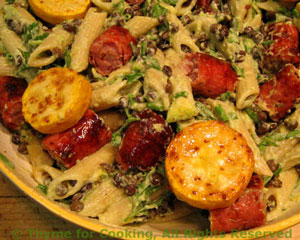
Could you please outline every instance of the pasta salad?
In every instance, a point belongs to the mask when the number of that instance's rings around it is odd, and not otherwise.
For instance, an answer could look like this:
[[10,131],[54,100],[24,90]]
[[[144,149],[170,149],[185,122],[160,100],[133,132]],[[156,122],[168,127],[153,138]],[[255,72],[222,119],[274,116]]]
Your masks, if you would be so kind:
[[[105,224],[118,225],[152,221],[164,222],[187,216],[197,211],[208,219],[211,231],[226,232],[254,228],[275,220],[298,203],[300,195],[299,182],[300,156],[300,110],[299,106],[300,88],[299,49],[300,5],[297,1],[243,0],[81,0],[74,1],[6,0],[0,2],[0,117],[3,124],[10,132],[19,152],[27,155],[32,167],[32,175],[39,189],[50,199],[83,216],[94,218]],[[9,163],[5,156],[0,155],[1,159]]]

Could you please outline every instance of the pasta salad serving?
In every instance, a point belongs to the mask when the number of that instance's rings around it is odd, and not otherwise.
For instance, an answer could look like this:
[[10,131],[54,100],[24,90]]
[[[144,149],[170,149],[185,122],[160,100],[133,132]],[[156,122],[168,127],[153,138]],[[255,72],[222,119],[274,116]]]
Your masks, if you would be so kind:
[[[208,219],[211,231],[227,232],[258,227],[277,219],[298,204],[300,197],[299,179],[300,165],[300,58],[299,51],[300,5],[297,1],[247,0],[51,0],[6,0],[0,2],[0,116],[2,124],[11,132],[12,141],[20,153],[27,155],[32,167],[32,176],[36,180],[38,189],[51,199],[69,210],[109,225],[123,225],[135,223],[171,221],[197,212]],[[4,156],[0,156],[9,166],[14,167]]]

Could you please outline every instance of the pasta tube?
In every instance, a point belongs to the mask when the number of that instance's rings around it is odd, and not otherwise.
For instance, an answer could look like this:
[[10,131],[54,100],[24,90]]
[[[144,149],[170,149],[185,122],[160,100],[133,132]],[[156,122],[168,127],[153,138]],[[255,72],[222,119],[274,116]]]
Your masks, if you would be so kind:
[[91,45],[94,41],[100,34],[103,28],[105,20],[107,16],[107,12],[101,12],[103,13],[98,12],[96,8],[90,8],[87,13],[82,23],[79,28],[78,33],[75,35],[74,42],[71,49],[71,68],[77,72],[80,72],[84,70],[88,67],[89,59],[89,51]]
[[147,33],[150,30],[155,27],[159,24],[159,21],[157,19],[145,16],[136,16],[134,17],[126,23],[125,27],[127,28],[132,36],[136,38]]
[[28,60],[28,66],[33,67],[40,67],[48,65],[54,62],[58,57],[62,56],[62,55],[65,50],[71,43],[73,39],[74,35],[74,34],[67,31],[63,29],[64,28],[60,25],[53,29],[53,31],[48,37],[44,39],[42,43],[33,51]]
[[[114,160],[116,150],[113,145],[109,143],[104,146],[96,152],[86,157],[71,168],[67,170],[61,175],[53,180],[50,184],[48,188],[48,197],[51,199],[63,199],[68,197],[72,195],[78,191],[91,179],[93,179],[94,175],[100,170],[100,164],[103,163],[111,164]],[[68,191],[65,195],[61,196],[57,194],[57,188],[59,188],[61,184],[65,184],[71,181],[76,181],[76,183],[73,187],[70,183]]]

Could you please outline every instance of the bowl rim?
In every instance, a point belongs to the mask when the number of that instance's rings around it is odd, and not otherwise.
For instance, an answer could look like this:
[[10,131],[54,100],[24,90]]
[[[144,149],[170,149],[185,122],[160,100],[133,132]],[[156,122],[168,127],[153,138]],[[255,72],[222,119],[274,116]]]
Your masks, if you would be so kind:
[[[114,232],[116,235],[119,231],[125,233],[126,228],[119,228],[118,226],[106,225],[100,222],[96,222],[90,221],[84,217],[77,214],[69,211],[60,206],[44,196],[36,190],[26,184],[13,172],[14,170],[9,168],[3,161],[0,161],[0,171],[19,189],[26,195],[39,204],[47,209],[52,213],[61,218],[78,226],[94,232],[99,233],[103,229],[107,230],[107,232]],[[265,235],[260,237],[268,236],[269,235],[286,229],[300,223],[300,213],[275,223],[243,231],[248,236],[250,232],[255,235],[256,231],[257,232],[265,233]],[[190,238],[178,238],[180,237],[172,238],[168,237],[154,236],[156,240],[176,239],[193,240],[199,239],[198,237]],[[230,233],[226,234],[224,239],[237,239],[242,237],[233,237],[233,234]],[[121,239],[133,240],[137,240],[146,239],[146,237],[130,238],[125,237]],[[221,237],[213,236],[211,237],[205,237],[200,239],[217,239]],[[252,237],[246,237],[242,239],[254,239],[257,237],[254,236]]]

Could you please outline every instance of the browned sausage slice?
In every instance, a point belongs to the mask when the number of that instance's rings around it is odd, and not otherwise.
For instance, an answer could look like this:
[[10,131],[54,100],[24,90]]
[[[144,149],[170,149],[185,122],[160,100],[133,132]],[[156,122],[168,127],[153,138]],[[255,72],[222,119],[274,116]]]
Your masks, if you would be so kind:
[[126,64],[130,59],[132,55],[132,50],[131,43],[135,44],[136,42],[135,38],[131,36],[128,30],[122,27],[118,26],[114,26],[103,32],[103,33],[95,40],[91,46],[90,51],[90,64],[94,66],[101,75],[106,75]]

